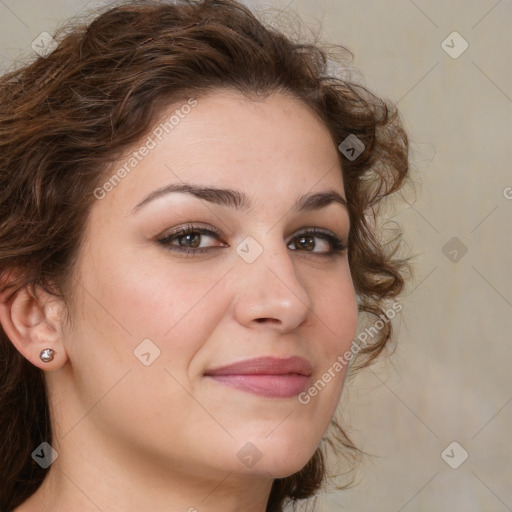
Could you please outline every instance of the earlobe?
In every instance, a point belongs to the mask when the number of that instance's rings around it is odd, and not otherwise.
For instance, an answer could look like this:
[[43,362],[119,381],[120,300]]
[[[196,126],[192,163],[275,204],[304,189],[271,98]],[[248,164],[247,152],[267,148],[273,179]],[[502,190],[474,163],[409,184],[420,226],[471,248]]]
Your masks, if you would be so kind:
[[18,351],[33,364],[42,369],[55,369],[63,365],[67,359],[62,339],[62,302],[55,297],[40,289],[35,293],[28,287],[25,287],[7,302],[4,296],[0,294],[0,321],[4,331]]

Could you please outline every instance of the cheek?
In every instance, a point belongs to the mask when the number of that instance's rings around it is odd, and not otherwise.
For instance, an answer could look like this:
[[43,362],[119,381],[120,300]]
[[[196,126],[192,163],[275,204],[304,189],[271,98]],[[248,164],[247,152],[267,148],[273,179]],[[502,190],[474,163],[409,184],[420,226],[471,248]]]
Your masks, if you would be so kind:
[[324,292],[318,301],[317,316],[318,324],[317,331],[323,333],[322,338],[324,342],[318,345],[316,349],[318,360],[322,362],[321,367],[318,368],[317,379],[310,390],[304,398],[303,404],[311,402],[310,407],[318,409],[318,413],[330,416],[336,408],[343,386],[348,365],[345,353],[350,350],[357,332],[358,306],[351,278],[347,273],[339,286],[333,287],[331,283],[329,287],[324,288]]
[[171,262],[159,257],[150,262],[139,254],[127,254],[114,260],[100,249],[96,253],[96,261],[103,265],[91,264],[84,268],[82,274],[83,286],[86,291],[83,295],[84,304],[82,308],[84,321],[94,330],[94,336],[106,343],[116,354],[115,359],[130,363],[134,356],[133,351],[146,339],[150,339],[159,349],[166,360],[172,358],[174,368],[178,360],[184,364],[198,350],[222,312],[227,307],[215,285],[220,282],[224,273],[221,269],[213,269],[207,265],[201,266]]
[[[188,431],[184,420],[176,420],[166,409],[171,403],[183,410],[190,406],[190,396],[180,387],[190,388],[190,367],[195,355],[205,344],[226,306],[220,293],[215,287],[223,273],[185,271],[185,265],[147,265],[134,258],[117,258],[114,265],[107,254],[97,250],[95,259],[82,266],[79,309],[81,320],[75,332],[71,334],[70,358],[73,364],[80,394],[85,404],[93,404],[111,388],[104,405],[96,413],[114,429],[121,418],[136,431],[147,428],[147,422],[162,419],[162,426],[175,429],[174,434]],[[142,355],[149,352],[150,365],[145,366]]]
[[347,271],[341,280],[339,285],[335,286],[331,283],[317,291],[317,312],[318,320],[328,335],[328,341],[325,345],[326,355],[338,355],[349,348],[357,332],[358,308],[356,297],[352,281]]

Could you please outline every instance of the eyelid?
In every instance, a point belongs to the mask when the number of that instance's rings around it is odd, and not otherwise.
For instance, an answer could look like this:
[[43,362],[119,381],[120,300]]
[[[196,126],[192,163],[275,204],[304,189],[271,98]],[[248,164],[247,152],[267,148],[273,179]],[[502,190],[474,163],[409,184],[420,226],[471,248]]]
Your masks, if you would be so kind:
[[192,231],[197,232],[208,235],[222,237],[223,233],[218,229],[212,226],[204,227],[199,224],[188,223],[177,227],[169,231],[166,231],[161,235],[157,238],[160,240],[169,238],[175,235],[179,235],[184,232]]
[[[160,240],[170,238],[171,236],[178,235],[185,232],[192,231],[208,235],[216,235],[219,237],[224,237],[222,231],[212,226],[204,227],[198,224],[187,223],[188,224],[177,227],[165,232],[157,238]],[[289,236],[292,238],[302,234],[313,234],[317,235],[322,234],[334,237],[347,244],[347,240],[343,236],[339,236],[330,230],[324,228],[312,227],[304,227],[306,228],[301,228]]]

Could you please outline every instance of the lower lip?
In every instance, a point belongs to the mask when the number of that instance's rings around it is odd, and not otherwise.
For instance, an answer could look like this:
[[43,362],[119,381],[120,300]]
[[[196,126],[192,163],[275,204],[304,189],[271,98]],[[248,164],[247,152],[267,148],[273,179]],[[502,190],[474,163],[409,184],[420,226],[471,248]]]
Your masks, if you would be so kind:
[[278,375],[262,375],[244,374],[242,375],[228,375],[208,376],[214,380],[225,385],[257,395],[273,398],[288,398],[296,396],[305,390],[309,380],[308,376],[296,374]]

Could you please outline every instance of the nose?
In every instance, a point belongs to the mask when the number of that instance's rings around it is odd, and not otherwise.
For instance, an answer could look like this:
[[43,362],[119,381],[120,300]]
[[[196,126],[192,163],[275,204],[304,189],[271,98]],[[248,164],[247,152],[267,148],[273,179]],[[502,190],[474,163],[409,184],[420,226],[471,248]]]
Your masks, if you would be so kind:
[[250,263],[242,257],[238,259],[233,277],[236,283],[237,291],[234,307],[234,313],[239,323],[247,327],[254,327],[263,324],[282,332],[292,331],[303,324],[313,312],[313,303],[310,295],[299,276],[291,253],[282,240],[271,244],[261,244],[262,252],[255,260]]

